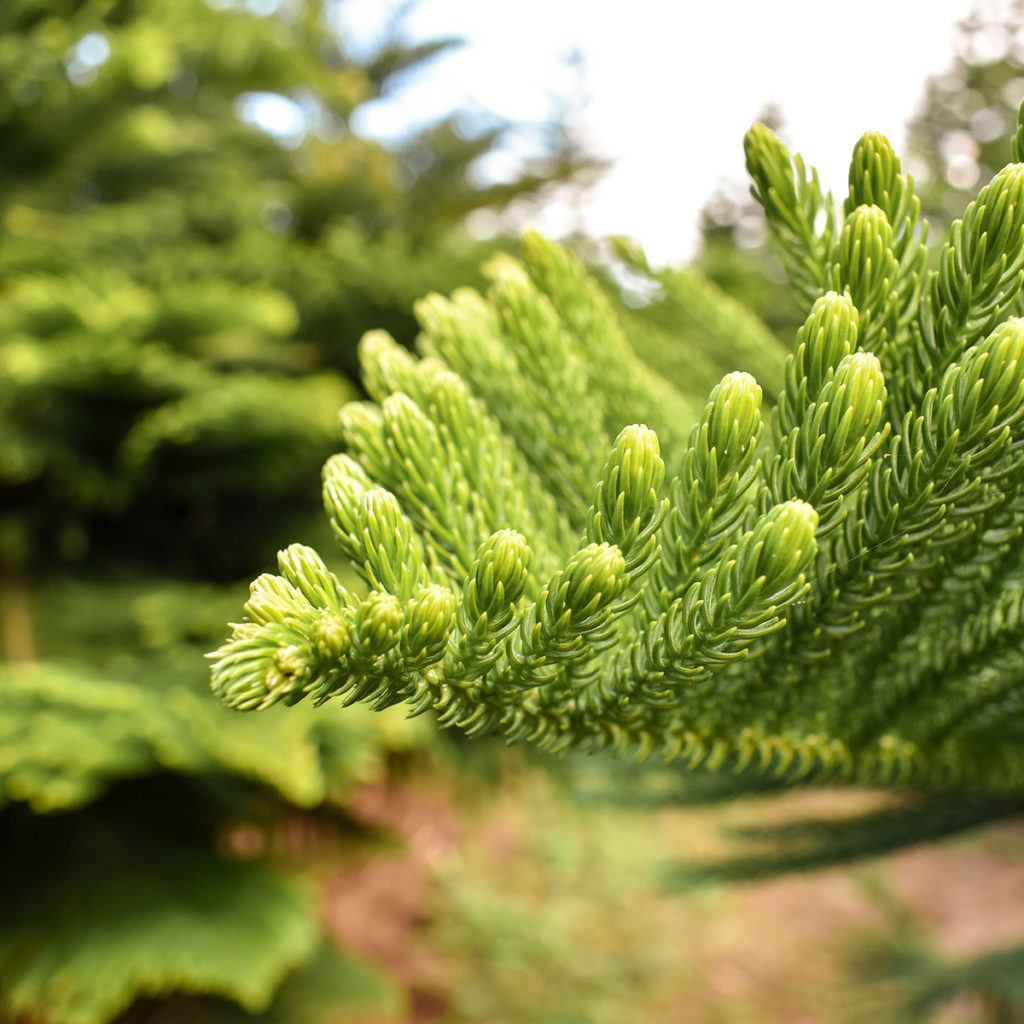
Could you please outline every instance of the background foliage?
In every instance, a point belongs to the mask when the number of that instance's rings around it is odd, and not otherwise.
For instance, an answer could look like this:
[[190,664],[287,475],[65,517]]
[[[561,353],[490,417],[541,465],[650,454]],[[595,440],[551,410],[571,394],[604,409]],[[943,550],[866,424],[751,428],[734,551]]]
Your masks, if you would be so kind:
[[147,0],[11,1],[0,9],[0,267],[0,589],[3,644],[0,779],[0,1005],[14,1017],[81,1024],[110,1020],[139,1000],[189,993],[220,997],[202,1011],[218,1019],[296,1020],[296,1004],[326,1012],[401,1014],[403,1001],[393,983],[337,950],[322,950],[317,884],[278,857],[242,855],[234,840],[240,829],[281,830],[297,808],[326,815],[347,829],[345,807],[355,784],[379,776],[390,756],[429,745],[429,732],[401,722],[280,715],[253,723],[211,702],[203,657],[239,596],[233,580],[258,570],[274,545],[319,531],[314,519],[318,466],[336,445],[336,410],[357,388],[349,379],[359,334],[382,323],[411,341],[413,299],[473,278],[489,250],[460,229],[468,211],[539,197],[546,182],[575,179],[591,168],[560,125],[551,126],[552,149],[505,185],[471,184],[469,168],[502,141],[503,125],[476,126],[453,115],[392,149],[356,134],[351,123],[362,105],[401,86],[404,73],[444,53],[452,39],[408,47],[397,33],[357,60],[332,28],[332,6],[312,0],[265,5]]

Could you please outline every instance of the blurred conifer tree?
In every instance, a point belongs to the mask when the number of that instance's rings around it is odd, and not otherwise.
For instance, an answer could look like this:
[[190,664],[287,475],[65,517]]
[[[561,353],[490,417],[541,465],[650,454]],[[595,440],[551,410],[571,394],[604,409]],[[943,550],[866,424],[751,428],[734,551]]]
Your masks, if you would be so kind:
[[355,368],[354,343],[368,327],[383,324],[407,342],[415,331],[410,309],[417,295],[473,278],[481,250],[459,228],[467,212],[482,207],[498,208],[582,171],[588,162],[556,132],[556,150],[507,184],[479,187],[466,174],[476,160],[500,144],[501,126],[470,133],[455,114],[390,149],[349,129],[358,108],[399,87],[404,73],[445,52],[452,40],[405,46],[397,36],[357,62],[330,27],[330,6],[306,0],[265,4],[99,0],[84,3],[13,0],[0,10],[0,126],[5,143],[0,158],[0,362],[10,385],[0,400],[0,422],[8,439],[0,459],[0,482],[9,496],[0,527],[0,562],[8,566],[66,559],[103,540],[129,558],[230,575],[249,570],[254,548],[232,527],[232,544],[225,544],[222,513],[255,493],[279,499],[274,515],[247,530],[262,536],[300,509],[333,436],[334,412],[348,387],[338,376]]
[[[996,4],[979,4],[966,19],[956,25],[953,37],[954,59],[946,70],[926,79],[918,109],[908,126],[907,169],[913,175],[925,218],[941,236],[980,186],[1010,159],[1009,144],[1024,91],[1024,3],[1018,0]],[[703,208],[701,224],[702,244],[695,265],[712,281],[753,310],[783,340],[791,338],[803,316],[785,286],[785,274],[773,247],[769,244],[761,207],[751,198],[744,183],[724,183]],[[757,118],[785,138],[785,111],[770,103]],[[842,183],[832,183],[841,194]]]
[[[224,856],[235,825],[273,834],[287,808],[342,807],[354,784],[377,773],[389,752],[424,743],[424,733],[347,715],[344,722],[284,717],[254,726],[209,701],[203,658],[223,620],[224,582],[260,569],[266,552],[317,517],[319,465],[334,448],[337,409],[356,389],[348,379],[361,333],[382,323],[408,343],[416,330],[410,307],[423,292],[473,280],[482,256],[503,244],[474,242],[461,226],[468,212],[536,198],[550,180],[573,180],[590,165],[555,124],[550,152],[506,183],[488,188],[470,174],[477,160],[503,143],[501,124],[478,131],[455,114],[389,148],[352,130],[359,108],[402,87],[403,75],[445,52],[453,40],[407,45],[396,31],[371,53],[353,56],[332,26],[333,5],[322,0],[5,0],[0,9],[0,657],[2,759],[0,767],[0,1013],[58,1024],[100,1024],[141,998],[180,992],[214,995],[203,1020],[262,1020],[331,1019],[335,1008],[383,1019],[402,1011],[393,986],[336,954],[318,954],[319,910],[312,892],[263,857]],[[319,1017],[310,1002],[315,991],[332,994]]]
[[1024,95],[1024,2],[1012,0],[1007,4],[979,6],[956,27],[953,41],[955,58],[948,70],[927,80],[919,111],[909,126],[908,149],[926,216],[941,229],[959,216],[959,209],[970,194],[1008,160],[1007,140],[1016,122],[1017,112]]

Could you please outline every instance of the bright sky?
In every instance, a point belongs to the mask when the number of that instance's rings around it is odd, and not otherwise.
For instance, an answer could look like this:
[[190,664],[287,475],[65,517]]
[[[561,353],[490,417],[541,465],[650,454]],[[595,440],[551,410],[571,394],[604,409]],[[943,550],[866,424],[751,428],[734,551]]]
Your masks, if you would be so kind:
[[[744,180],[742,135],[770,101],[780,106],[789,142],[821,171],[824,185],[844,192],[848,157],[856,138],[867,129],[883,130],[900,151],[906,122],[922,97],[925,77],[945,71],[953,59],[953,25],[971,12],[971,0],[679,0],[635,0],[604,3],[581,0],[519,0],[513,5],[470,0],[419,0],[405,20],[406,35],[416,40],[454,34],[467,39],[467,46],[440,59],[392,100],[368,108],[362,130],[387,136],[456,108],[489,109],[511,120],[543,121],[561,96],[587,96],[579,115],[583,139],[592,151],[611,160],[614,166],[577,211],[554,206],[539,223],[553,233],[577,226],[594,235],[625,234],[639,239],[655,262],[683,261],[696,245],[698,212],[722,180]],[[348,38],[379,23],[382,13],[401,6],[392,0],[343,0],[343,16]],[[573,73],[564,60],[574,49],[583,56],[582,72]]]

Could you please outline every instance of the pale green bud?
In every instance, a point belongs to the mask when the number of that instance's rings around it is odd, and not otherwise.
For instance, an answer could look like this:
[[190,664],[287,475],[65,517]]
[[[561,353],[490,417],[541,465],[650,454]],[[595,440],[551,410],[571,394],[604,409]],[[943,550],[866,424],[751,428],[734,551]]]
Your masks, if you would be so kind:
[[946,371],[937,393],[930,392],[926,400],[926,418],[932,425],[923,438],[927,449],[940,460],[948,458],[953,450],[950,446],[954,436],[956,457],[969,456],[971,466],[977,469],[988,465],[1008,452],[1010,440],[1019,441],[1024,429],[1024,319],[1012,317],[978,345],[968,350],[959,364],[955,364]]
[[322,476],[325,487],[329,486],[335,491],[353,499],[360,497],[374,483],[359,463],[346,454],[340,453],[330,457],[323,467]]
[[283,621],[288,614],[309,607],[309,603],[299,590],[283,577],[268,573],[260,576],[250,584],[250,596],[243,609],[253,621],[263,624]]
[[[1022,237],[1024,233],[1024,164],[1009,164],[997,173],[969,206],[963,219],[963,246],[969,256],[968,271],[976,280],[995,273],[1005,276],[1007,270],[1020,265]],[[1002,254],[1010,254],[1009,268]]]
[[428,503],[439,504],[446,500],[442,448],[437,428],[414,401],[402,392],[387,396],[382,405],[384,437],[395,466],[395,472],[403,479],[403,488],[428,499]]
[[602,511],[607,523],[614,523],[616,533],[623,534],[636,519],[647,520],[656,514],[660,503],[657,497],[665,478],[665,467],[660,455],[660,448],[657,434],[645,425],[636,424],[623,428],[616,440],[605,471]]
[[606,608],[620,596],[626,581],[626,562],[618,546],[606,544],[589,544],[572,555],[561,573],[555,575],[549,588],[546,610],[547,619],[553,623],[568,617],[569,622],[581,624]]
[[902,172],[901,163],[885,134],[872,131],[861,136],[854,148],[849,169],[849,197],[846,204],[846,214],[861,205],[875,205],[881,208],[891,220],[899,205],[906,188],[901,176]]
[[436,364],[436,370],[430,375],[429,396],[432,416],[435,422],[444,425],[453,444],[458,448],[469,450],[476,442],[474,434],[475,422],[486,414],[483,408],[474,409],[469,389],[463,379],[440,364]]
[[298,645],[293,644],[278,650],[274,655],[272,660],[275,668],[284,675],[290,677],[299,677],[308,673],[308,664],[303,652]]
[[290,703],[300,698],[312,680],[312,670],[310,664],[311,654],[304,640],[302,644],[290,644],[278,647],[272,656],[263,676],[263,684],[267,692],[262,702],[262,706],[267,706],[283,699]]
[[773,426],[776,437],[779,441],[801,423],[808,408],[834,373],[841,360],[855,350],[857,343],[859,315],[850,298],[830,290],[815,301],[808,318],[798,331],[795,351],[786,363],[786,389],[780,397]]
[[855,208],[846,218],[830,275],[832,288],[847,290],[860,315],[861,346],[867,349],[884,350],[898,309],[893,299],[893,293],[900,271],[899,261],[894,251],[894,234],[884,211],[876,205],[863,205]]
[[374,482],[355,460],[346,454],[337,454],[327,460],[322,473],[324,506],[334,533],[340,545],[348,556],[358,561],[361,550],[358,534],[357,511],[362,498]]
[[379,406],[372,402],[347,402],[339,412],[339,427],[346,447],[371,459],[371,464],[375,466],[382,464],[380,460],[387,455],[383,445],[383,416]]
[[[937,370],[949,367],[968,345],[983,336],[1001,322],[1019,299],[1021,273],[1024,268],[1024,164],[1010,164],[995,175],[968,207],[963,218],[951,226],[949,239],[940,254],[938,274],[932,278],[927,303],[921,311],[927,315],[922,321],[922,339],[929,350],[928,359]],[[921,392],[925,382],[911,381]]]
[[817,394],[843,358],[856,350],[859,315],[855,305],[848,296],[830,290],[815,302],[808,318],[798,332],[797,341],[799,364],[794,370],[806,383],[807,390],[812,399]]
[[273,638],[269,638],[264,627],[253,624],[240,624],[235,627],[232,637],[217,650],[206,656],[212,660],[211,687],[226,705],[242,710],[260,707],[267,698],[267,674],[273,667],[273,657],[277,646]]
[[407,599],[424,573],[422,545],[394,495],[381,487],[373,487],[364,494],[356,511],[356,523],[364,567],[369,573],[372,584]]
[[[827,273],[826,263],[834,230],[834,215],[830,198],[823,195],[817,173],[813,167],[808,168],[798,153],[792,156],[779,139],[765,125],[755,125],[747,133],[744,140],[747,168],[753,180],[752,192],[765,211],[768,226],[780,241],[780,253],[791,280],[801,293],[810,300],[821,294]],[[819,223],[819,214],[824,214],[823,223]]]
[[884,298],[898,270],[898,263],[893,253],[893,231],[883,210],[873,205],[863,205],[854,209],[846,219],[840,239],[837,266],[837,279],[833,282],[836,287],[843,286],[849,289],[853,303],[861,310],[874,305]]
[[502,529],[491,535],[479,548],[473,568],[465,585],[461,615],[467,620],[460,624],[465,633],[471,631],[476,621],[486,615],[491,629],[499,629],[511,618],[512,608],[522,595],[526,584],[532,553],[524,537],[513,529]]
[[380,407],[387,435],[394,437],[409,437],[426,433],[432,426],[418,405],[407,394],[400,392],[385,397]]
[[833,378],[823,388],[816,405],[824,414],[825,419],[818,430],[812,429],[812,433],[823,432],[826,439],[826,459],[829,465],[841,471],[848,462],[855,461],[861,457],[870,440],[877,434],[882,423],[887,394],[884,379],[878,359],[871,353],[859,352],[844,358],[839,365]]
[[885,419],[886,387],[878,359],[871,353],[859,352],[844,358],[807,411],[804,421],[790,432],[773,463],[769,475],[769,490],[776,502],[791,497],[798,497],[814,505],[820,515],[819,536],[824,536],[843,521],[848,511],[846,499],[863,481],[870,470],[871,460],[886,439],[889,427]]
[[442,656],[450,633],[454,625],[457,602],[456,596],[448,588],[437,585],[428,585],[418,590],[407,608],[401,636],[402,653],[406,660],[422,664],[435,661]]
[[796,210],[799,204],[789,151],[772,130],[762,123],[756,123],[748,130],[744,138],[744,147],[747,169],[765,203],[786,210]]
[[353,401],[345,403],[339,411],[338,417],[343,436],[347,444],[351,447],[359,447],[358,441],[365,435],[375,435],[379,433],[382,422],[382,416],[380,406],[374,402]]
[[316,607],[326,607],[338,611],[347,605],[347,593],[316,551],[302,544],[293,544],[278,553],[278,564],[284,578],[303,595],[310,604]]
[[355,622],[355,641],[360,653],[365,656],[375,657],[384,654],[398,644],[403,620],[401,605],[399,601],[394,595],[377,590],[371,592],[363,601],[357,610]]
[[382,402],[387,396],[396,392],[416,393],[416,360],[409,351],[397,343],[385,330],[374,330],[365,333],[359,343],[358,352],[362,372],[361,377],[367,392],[377,401]]
[[961,363],[964,374],[954,395],[954,415],[962,430],[968,432],[975,423],[993,418],[1002,425],[1018,421],[1024,411],[1022,388],[1024,384],[1024,318],[1010,318],[978,345],[967,352]]
[[506,253],[497,253],[485,262],[481,269],[485,277],[496,285],[504,284],[517,288],[522,288],[530,285],[530,280],[523,265],[518,260]]
[[310,629],[310,638],[319,655],[328,660],[337,661],[350,649],[352,640],[350,627],[344,618],[332,611],[324,611],[313,623]]
[[717,466],[721,472],[742,472],[741,466],[752,460],[761,427],[760,407],[763,395],[762,390],[753,376],[745,372],[734,372],[725,376],[710,394],[703,418],[707,425],[706,447],[715,449]]
[[364,494],[357,510],[357,520],[368,547],[376,548],[381,547],[388,550],[389,554],[402,552],[409,542],[412,530],[397,499],[392,493],[381,487],[372,487]]
[[626,557],[628,571],[636,572],[650,564],[657,544],[653,537],[664,516],[668,503],[658,497],[664,480],[665,470],[656,433],[646,426],[635,424],[623,429],[617,438],[596,491],[595,502],[590,511],[587,527],[587,539],[597,542],[608,542],[617,545]]
[[754,530],[741,540],[736,557],[736,574],[740,581],[740,592],[752,586],[757,579],[765,576],[764,591],[768,595],[788,589],[808,570],[817,552],[816,533],[818,525],[818,514],[812,506],[801,500],[791,500],[775,506],[759,521]]
[[747,509],[747,498],[761,465],[757,455],[757,446],[762,426],[760,407],[762,392],[754,377],[742,371],[727,374],[710,394],[701,419],[691,430],[688,449],[683,457],[679,476],[672,483],[673,507],[660,536],[662,563],[661,579],[667,596],[683,593],[700,564],[712,561],[728,542],[728,534]]

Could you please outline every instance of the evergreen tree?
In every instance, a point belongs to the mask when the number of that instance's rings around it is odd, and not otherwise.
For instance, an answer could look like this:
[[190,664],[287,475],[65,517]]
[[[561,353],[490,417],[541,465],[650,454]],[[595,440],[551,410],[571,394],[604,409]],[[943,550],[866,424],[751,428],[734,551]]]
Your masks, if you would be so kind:
[[955,27],[953,63],[944,73],[928,78],[918,114],[909,124],[908,147],[925,214],[932,221],[945,226],[957,218],[967,198],[1007,160],[1006,139],[1024,95],[1024,4],[1013,0],[995,7],[979,7]]
[[[9,567],[80,553],[97,539],[114,543],[134,564],[157,555],[229,575],[249,569],[268,537],[257,531],[253,546],[239,543],[237,512],[256,493],[279,496],[270,525],[302,505],[295,495],[333,443],[333,410],[347,391],[337,374],[355,370],[354,339],[380,323],[411,342],[413,300],[431,287],[451,287],[472,274],[480,253],[452,228],[471,208],[498,205],[539,190],[549,173],[570,177],[583,165],[553,153],[549,163],[500,188],[473,188],[466,167],[500,141],[497,129],[466,139],[451,119],[410,140],[395,154],[347,127],[360,106],[393,87],[401,73],[444,50],[445,42],[409,48],[394,42],[357,64],[331,32],[321,3],[281,3],[273,16],[255,16],[241,4],[118,2],[46,4],[15,0],[0,13],[3,155],[0,159],[0,276],[5,372],[12,382],[0,404],[6,442],[0,472],[9,499],[0,528],[0,561]],[[270,106],[292,118],[291,134],[277,139],[242,120]],[[130,513],[134,528],[127,537],[122,518]]]
[[[232,707],[248,710],[307,701],[433,710],[441,723],[560,751],[602,749],[682,759],[691,767],[987,795],[988,805],[938,820],[939,800],[897,823],[931,836],[1014,812],[1024,800],[1020,642],[1024,458],[1024,321],[1019,317],[1024,259],[1024,110],[1009,164],[994,175],[952,227],[931,271],[920,202],[886,138],[869,132],[855,145],[845,204],[833,210],[814,172],[762,124],[745,137],[748,168],[792,287],[805,311],[774,410],[762,414],[762,389],[749,373],[736,369],[713,388],[696,423],[687,421],[687,403],[630,352],[622,314],[570,253],[533,235],[524,240],[522,260],[491,263],[489,290],[428,297],[419,306],[419,360],[376,331],[362,341],[363,382],[373,400],[343,407],[344,452],[329,459],[323,471],[324,506],[337,542],[370,591],[362,596],[343,585],[314,550],[298,543],[279,553],[279,570],[253,582],[244,620],[213,657],[213,689]],[[893,822],[885,818],[875,832],[892,846]]]
[[411,343],[415,297],[472,278],[482,256],[501,246],[476,244],[459,228],[466,211],[539,194],[550,177],[572,178],[586,163],[566,147],[499,188],[471,186],[466,169],[500,142],[500,129],[468,134],[454,116],[390,150],[351,129],[358,107],[400,86],[402,73],[443,52],[448,41],[408,47],[397,37],[356,61],[330,27],[330,6],[313,0],[265,4],[196,0],[11,0],[0,5],[0,591],[3,756],[0,762],[0,1016],[59,1024],[102,1024],[140,999],[192,993],[196,1020],[297,1019],[316,994],[352,1015],[395,1015],[402,1010],[394,984],[321,944],[319,908],[308,884],[264,855],[249,861],[229,853],[234,822],[268,833],[295,808],[338,815],[354,784],[377,773],[389,752],[425,744],[424,733],[386,720],[331,722],[310,712],[248,721],[208,701],[203,657],[239,594],[227,581],[259,571],[266,546],[312,531],[316,468],[336,445],[336,407],[356,392],[348,378],[360,333],[380,322]]

